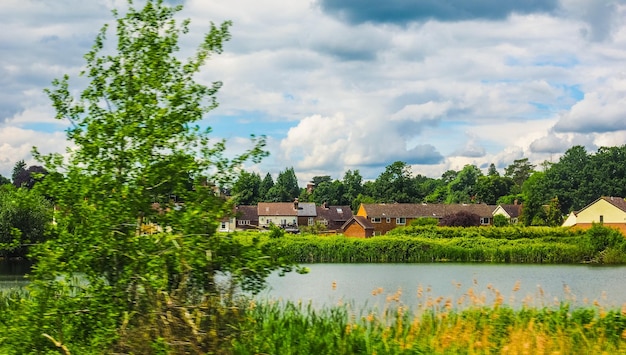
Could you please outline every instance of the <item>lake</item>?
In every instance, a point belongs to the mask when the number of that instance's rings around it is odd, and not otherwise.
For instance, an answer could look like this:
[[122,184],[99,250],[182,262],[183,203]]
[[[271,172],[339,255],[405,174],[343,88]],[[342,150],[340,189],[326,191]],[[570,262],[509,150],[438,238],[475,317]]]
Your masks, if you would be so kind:
[[[488,304],[493,304],[497,290],[502,295],[504,303],[516,307],[526,304],[536,306],[552,306],[561,301],[566,301],[575,306],[589,305],[596,301],[606,308],[619,307],[626,303],[626,266],[555,265],[535,264],[438,263],[418,264],[302,264],[310,269],[309,274],[301,275],[294,272],[280,278],[275,272],[268,279],[268,288],[257,297],[264,299],[310,303],[316,308],[350,302],[358,309],[374,307],[381,309],[390,303],[400,303],[413,307],[424,305],[429,298],[434,299],[440,297],[456,302],[474,295]],[[24,276],[31,266],[26,262],[0,261],[0,290],[20,288],[28,283]]]
[[575,306],[591,305],[595,301],[606,308],[619,307],[626,303],[626,266],[553,265],[535,264],[433,263],[421,264],[305,264],[311,271],[304,275],[290,273],[283,277],[273,274],[268,280],[269,287],[258,296],[263,299],[311,303],[315,307],[326,306],[350,302],[358,309],[373,307],[381,309],[390,303],[401,303],[414,308],[426,304],[429,296],[434,300],[441,296],[443,300],[450,299],[455,303],[473,296],[476,301],[482,299],[487,305],[492,304],[499,293],[505,303],[516,308],[524,304],[541,307],[557,305],[561,301],[566,301]]

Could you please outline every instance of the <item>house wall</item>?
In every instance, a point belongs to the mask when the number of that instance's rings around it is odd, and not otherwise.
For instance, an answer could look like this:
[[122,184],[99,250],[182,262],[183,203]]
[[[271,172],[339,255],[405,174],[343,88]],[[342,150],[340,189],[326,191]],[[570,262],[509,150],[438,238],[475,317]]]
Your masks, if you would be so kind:
[[576,217],[577,225],[581,225],[594,223],[600,223],[600,216],[604,216],[602,221],[605,225],[612,224],[626,224],[626,213],[605,200],[601,199],[594,204],[589,206],[583,210],[580,211]]
[[289,225],[292,225],[297,226],[297,217],[295,216],[259,216],[259,226],[268,226],[272,223],[278,226],[280,226],[284,224],[285,223]]
[[359,223],[353,222],[355,223],[351,223],[344,231],[343,234],[348,237],[363,238],[368,238],[372,236],[372,232],[373,231],[364,229]]
[[233,232],[235,229],[235,218],[230,218],[229,220],[225,221],[220,221],[218,225],[218,231],[221,232]]
[[[603,223],[602,225],[606,227],[613,228],[618,230],[623,234],[626,236],[626,224],[624,223]],[[572,226],[572,228],[579,229],[588,229],[592,227],[594,225],[591,223],[577,223],[576,225]]]
[[508,219],[510,220],[511,217],[510,216],[501,206],[497,206],[493,213],[493,216],[499,215],[503,215],[504,216]]
[[413,219],[411,218],[405,218],[406,224],[396,224],[396,217],[392,217],[388,218],[385,217],[381,218],[380,223],[376,222],[369,216],[368,219],[374,228],[374,235],[383,235],[395,228],[400,227],[408,226]]

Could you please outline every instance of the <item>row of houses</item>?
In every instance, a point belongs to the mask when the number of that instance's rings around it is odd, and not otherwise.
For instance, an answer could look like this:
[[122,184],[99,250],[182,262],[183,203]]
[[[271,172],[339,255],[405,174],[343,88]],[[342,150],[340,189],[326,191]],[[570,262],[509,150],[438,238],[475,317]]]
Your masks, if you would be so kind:
[[441,219],[449,215],[464,211],[478,215],[482,225],[492,225],[494,213],[505,215],[513,223],[517,223],[521,205],[504,205],[496,206],[481,204],[402,204],[398,203],[386,204],[361,204],[355,216],[349,206],[329,206],[325,204],[317,207],[314,203],[300,202],[296,199],[293,203],[268,202],[262,202],[254,206],[236,206],[234,213],[234,217],[222,220],[219,230],[225,232],[241,229],[262,229],[267,228],[272,224],[279,226],[289,231],[297,231],[304,226],[311,226],[318,224],[325,226],[328,231],[332,231],[353,237],[368,237],[385,234],[390,230],[399,226],[409,225],[413,219],[427,217]]
[[342,232],[342,227],[353,215],[350,206],[331,206],[324,204],[318,206],[314,203],[304,202],[300,202],[296,199],[293,203],[284,202],[261,202],[256,205],[241,205],[236,207],[234,213],[234,217],[222,220],[219,231],[226,232],[230,232],[239,229],[263,229],[268,228],[272,224],[279,226],[290,232],[297,232],[302,226],[313,226],[317,224],[321,224],[329,231]]
[[[314,203],[300,202],[296,199],[293,203],[260,203],[254,206],[237,206],[233,217],[222,221],[219,230],[225,232],[233,231],[237,229],[267,229],[272,223],[289,231],[297,232],[302,226],[324,225],[328,231],[340,233],[350,237],[368,238],[377,235],[383,235],[394,228],[408,225],[414,220],[420,218],[432,218],[441,219],[449,215],[461,212],[468,212],[479,216],[481,225],[492,225],[494,216],[503,214],[511,224],[518,224],[523,205],[517,203],[504,205],[468,204],[405,204],[399,203],[383,204],[361,204],[355,215],[349,206],[329,206],[325,204],[317,207]],[[626,235],[626,200],[621,197],[600,197],[581,210],[570,213],[562,225],[566,227],[588,228],[596,222],[619,229]]]

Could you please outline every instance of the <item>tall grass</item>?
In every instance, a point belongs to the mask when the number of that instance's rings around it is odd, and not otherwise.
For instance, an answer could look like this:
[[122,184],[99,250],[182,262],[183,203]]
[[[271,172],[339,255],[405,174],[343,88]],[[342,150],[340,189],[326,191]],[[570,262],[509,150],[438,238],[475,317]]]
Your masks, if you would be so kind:
[[394,262],[438,262],[443,261],[505,263],[581,263],[586,262],[609,263],[626,263],[626,242],[621,234],[615,230],[598,226],[586,231],[557,228],[492,228],[478,227],[474,228],[432,227],[402,227],[385,235],[366,239],[350,238],[342,236],[288,235],[282,238],[268,239],[261,235],[254,237],[248,234],[240,238],[262,238],[264,246],[276,256],[289,257],[300,263],[336,263],[363,262],[375,263]]
[[571,309],[566,300],[555,307],[524,307],[517,309],[507,306],[501,292],[492,289],[493,303],[486,306],[484,295],[478,295],[470,288],[461,299],[455,300],[421,294],[422,299],[418,309],[410,309],[400,304],[398,293],[387,296],[388,304],[382,312],[356,310],[350,305],[340,305],[319,310],[308,304],[271,302],[259,304],[251,302],[246,311],[247,319],[240,327],[241,336],[233,342],[233,353],[238,354],[579,354],[626,353],[626,308],[619,310],[605,310],[599,305]]

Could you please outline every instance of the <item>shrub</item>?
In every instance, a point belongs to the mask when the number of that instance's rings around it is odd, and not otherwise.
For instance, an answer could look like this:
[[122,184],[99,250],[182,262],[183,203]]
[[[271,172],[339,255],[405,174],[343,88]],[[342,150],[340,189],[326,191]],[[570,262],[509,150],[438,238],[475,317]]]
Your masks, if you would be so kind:
[[448,215],[441,219],[440,224],[442,226],[469,227],[472,226],[480,226],[480,216],[476,214],[469,212],[465,211],[461,211],[454,214]]

